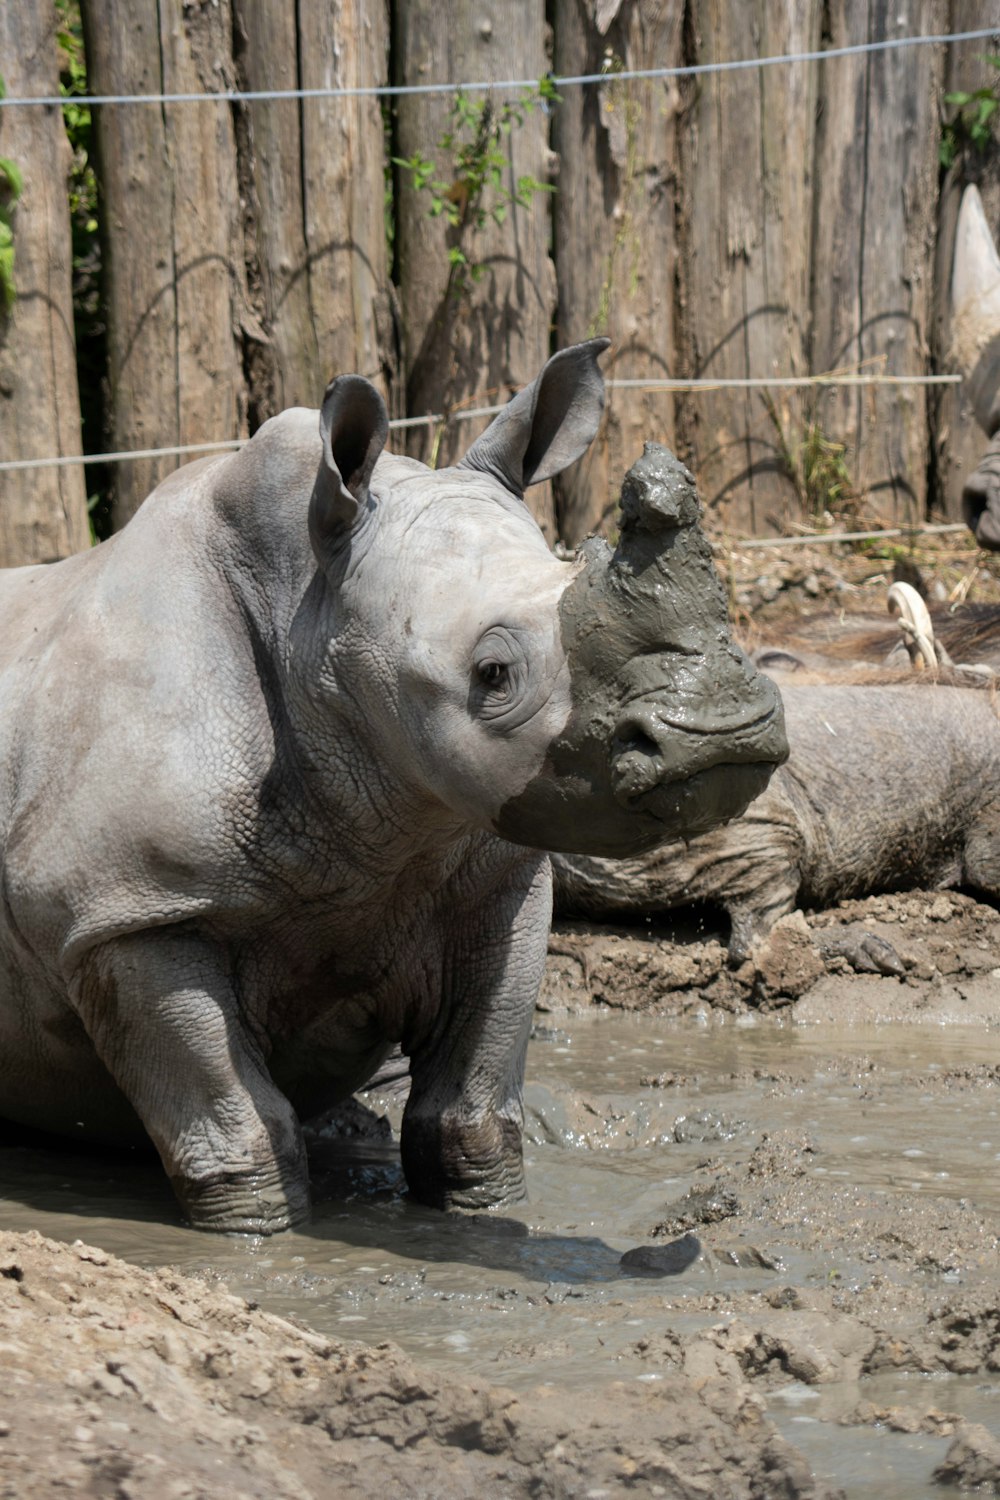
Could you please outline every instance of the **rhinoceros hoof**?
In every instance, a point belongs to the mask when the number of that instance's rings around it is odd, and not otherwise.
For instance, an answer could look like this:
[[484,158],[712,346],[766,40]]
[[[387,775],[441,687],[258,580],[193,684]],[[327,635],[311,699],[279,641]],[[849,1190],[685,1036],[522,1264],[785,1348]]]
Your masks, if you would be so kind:
[[276,1172],[257,1171],[250,1173],[221,1173],[208,1180],[194,1182],[184,1179],[172,1178],[173,1184],[182,1208],[192,1227],[212,1232],[268,1235],[282,1231],[306,1220],[309,1215],[308,1186],[303,1182],[289,1181]]
[[516,1203],[526,1198],[520,1130],[507,1119],[488,1117],[476,1121],[432,1120],[404,1120],[401,1141],[402,1162],[409,1189],[417,1199],[433,1207],[464,1212],[479,1212]]

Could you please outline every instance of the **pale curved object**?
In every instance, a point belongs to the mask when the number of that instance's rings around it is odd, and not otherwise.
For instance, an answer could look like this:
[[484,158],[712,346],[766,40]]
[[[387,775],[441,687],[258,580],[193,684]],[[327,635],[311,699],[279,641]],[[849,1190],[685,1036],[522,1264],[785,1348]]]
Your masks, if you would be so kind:
[[970,183],[964,190],[957,223],[950,292],[951,361],[965,378],[967,390],[977,421],[987,435],[992,436],[1000,427],[1000,257],[985,215],[981,197],[976,186]]
[[888,611],[897,618],[911,662],[916,670],[935,669],[939,660],[931,619],[925,603],[916,589],[904,582],[895,582],[888,590],[887,603]]

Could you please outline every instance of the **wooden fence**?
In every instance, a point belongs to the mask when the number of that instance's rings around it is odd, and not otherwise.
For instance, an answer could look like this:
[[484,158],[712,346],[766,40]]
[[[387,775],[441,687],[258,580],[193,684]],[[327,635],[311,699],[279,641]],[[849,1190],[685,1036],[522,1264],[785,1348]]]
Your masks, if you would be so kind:
[[[610,335],[608,412],[600,440],[568,476],[529,497],[549,536],[573,543],[609,518],[623,471],[650,438],[673,445],[695,470],[704,501],[731,530],[781,531],[816,499],[802,468],[811,452],[888,523],[956,515],[959,481],[983,445],[958,392],[917,385],[671,391],[617,382],[770,379],[836,370],[923,377],[946,368],[943,300],[956,189],[964,175],[978,176],[991,223],[1000,221],[999,153],[966,151],[947,175],[938,159],[944,93],[991,83],[988,40],[843,53],[846,48],[991,25],[987,0],[553,0],[548,28],[544,0],[339,0],[295,7],[278,0],[81,0],[88,84],[93,96],[168,95],[161,101],[94,104],[106,350],[101,402],[106,451],[146,450],[242,438],[287,404],[317,405],[332,373],[356,369],[381,385],[393,417],[448,416],[398,432],[393,441],[439,463],[454,459],[484,425],[461,414],[506,400],[556,347],[599,332]],[[0,322],[0,461],[80,454],[79,407],[73,358],[64,143],[58,105],[0,108],[0,156],[18,160],[26,185],[14,212],[17,300]],[[46,559],[85,545],[86,478],[76,466],[0,471],[0,562]],[[53,97],[58,88],[52,0],[7,0],[0,8],[0,70],[10,99]],[[423,85],[494,82],[494,89],[465,95],[465,139],[503,159],[478,204],[456,159],[455,89],[423,93]],[[118,462],[110,470],[116,526],[180,460],[165,455]],[[713,72],[712,65],[825,52],[827,57]],[[560,78],[557,101],[508,82]],[[421,157],[445,189],[419,186]]]

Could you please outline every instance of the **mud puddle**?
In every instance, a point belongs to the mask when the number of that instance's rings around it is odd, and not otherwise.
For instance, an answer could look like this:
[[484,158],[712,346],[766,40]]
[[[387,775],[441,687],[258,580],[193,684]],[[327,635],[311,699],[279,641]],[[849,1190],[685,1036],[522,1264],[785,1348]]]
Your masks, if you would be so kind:
[[[538,1385],[582,1391],[621,1381],[652,1385],[678,1371],[696,1375],[705,1360],[759,1392],[773,1421],[820,1475],[854,1495],[870,1494],[875,1476],[884,1496],[907,1500],[943,1490],[931,1480],[963,1418],[1000,1440],[1000,1080],[996,1032],[967,1026],[800,1026],[742,1019],[683,1025],[652,1016],[594,1012],[540,1021],[528,1057],[526,1166],[531,1199],[515,1213],[464,1220],[431,1212],[407,1200],[395,1145],[365,1113],[323,1131],[312,1146],[317,1205],[309,1227],[268,1241],[208,1238],[182,1226],[156,1161],[142,1155],[78,1154],[37,1138],[0,1141],[0,1229],[35,1228],[57,1240],[83,1239],[144,1267],[166,1264],[225,1283],[236,1293],[331,1336],[393,1341],[424,1364],[464,1379],[483,1378],[523,1392]],[[657,1276],[620,1258],[641,1247],[671,1273]],[[398,1123],[400,1103],[371,1097],[369,1104]]]

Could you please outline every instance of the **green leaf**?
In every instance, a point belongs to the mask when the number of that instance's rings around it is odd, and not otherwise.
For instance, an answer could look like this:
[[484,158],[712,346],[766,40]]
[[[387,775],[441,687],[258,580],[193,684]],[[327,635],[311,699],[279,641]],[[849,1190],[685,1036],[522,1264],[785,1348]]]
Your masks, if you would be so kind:
[[0,176],[5,177],[7,191],[12,199],[16,200],[22,195],[24,183],[23,174],[20,169],[10,158],[0,157]]
[[14,252],[12,247],[5,245],[0,239],[0,303],[8,312],[16,299],[16,288],[14,280]]
[[972,101],[973,95],[967,92],[954,92],[945,94],[945,102],[951,104],[961,106],[966,105]]

